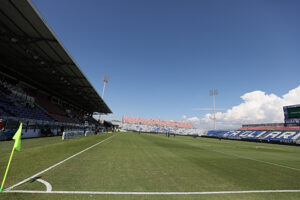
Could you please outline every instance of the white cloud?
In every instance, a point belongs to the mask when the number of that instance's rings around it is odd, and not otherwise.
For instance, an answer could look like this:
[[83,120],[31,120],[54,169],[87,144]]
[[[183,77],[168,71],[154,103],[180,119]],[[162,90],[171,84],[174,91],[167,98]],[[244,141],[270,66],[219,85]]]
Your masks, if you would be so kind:
[[[194,108],[194,110],[205,111],[211,111],[214,109],[210,108]],[[226,110],[223,108],[215,108],[215,110]]]
[[[284,119],[283,114],[283,106],[287,105],[300,104],[300,85],[296,88],[291,90],[286,94],[281,97],[274,94],[267,94],[262,91],[255,91],[247,93],[241,96],[242,103],[229,109],[225,112],[216,112],[217,126],[218,129],[234,129],[239,128],[242,124],[261,123],[275,123],[277,122],[282,123]],[[196,117],[188,118],[186,115],[183,119],[192,123],[197,127],[204,129],[211,129],[213,124],[213,114],[207,113],[204,117],[200,119]]]
[[188,118],[187,121],[194,122],[199,122],[201,120],[197,117],[190,117],[192,118]]

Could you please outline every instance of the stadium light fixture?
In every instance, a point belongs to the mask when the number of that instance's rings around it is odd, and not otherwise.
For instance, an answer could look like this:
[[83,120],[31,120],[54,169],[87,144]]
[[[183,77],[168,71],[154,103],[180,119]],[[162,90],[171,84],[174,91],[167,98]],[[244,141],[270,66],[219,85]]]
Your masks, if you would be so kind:
[[[104,84],[102,92],[102,99],[104,99],[104,95],[106,86],[106,82],[107,84],[109,80],[109,76],[106,74],[105,73],[103,80]],[[101,114],[99,112],[99,123],[101,119]]]
[[209,92],[210,96],[214,97],[213,98],[213,114],[214,126],[214,130],[216,130],[216,123],[215,108],[215,95],[218,95],[218,90],[216,89],[211,89]]
[[102,100],[104,98],[104,94],[106,86],[106,83],[108,83],[109,77],[109,76],[105,74],[103,80],[104,84],[102,94]]

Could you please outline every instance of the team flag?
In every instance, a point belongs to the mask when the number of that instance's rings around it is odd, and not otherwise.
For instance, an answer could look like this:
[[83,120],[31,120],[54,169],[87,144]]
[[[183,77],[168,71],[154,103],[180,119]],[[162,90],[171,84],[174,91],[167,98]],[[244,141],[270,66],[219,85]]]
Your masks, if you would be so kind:
[[22,127],[22,123],[21,123],[18,130],[17,131],[13,137],[13,140],[15,140],[14,146],[12,150],[12,153],[11,153],[7,168],[6,169],[2,183],[0,188],[0,192],[2,192],[6,178],[10,165],[11,161],[13,156],[14,150],[20,151],[21,147],[21,137]]

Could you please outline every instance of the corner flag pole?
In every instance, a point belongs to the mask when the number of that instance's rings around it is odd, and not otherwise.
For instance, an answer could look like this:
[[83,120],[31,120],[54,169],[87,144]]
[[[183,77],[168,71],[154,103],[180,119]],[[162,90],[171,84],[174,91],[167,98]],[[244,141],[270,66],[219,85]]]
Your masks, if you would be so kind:
[[11,162],[14,152],[15,148],[14,147],[11,153],[7,168],[6,169],[4,177],[2,183],[0,190],[0,192],[2,192],[6,178],[9,168]]
[[22,126],[22,122],[19,127],[19,128],[15,134],[13,138],[15,141],[14,146],[11,153],[10,157],[5,173],[0,189],[0,193],[2,192],[6,178],[11,162],[14,152],[15,148],[18,151],[20,151],[21,145],[21,138]]

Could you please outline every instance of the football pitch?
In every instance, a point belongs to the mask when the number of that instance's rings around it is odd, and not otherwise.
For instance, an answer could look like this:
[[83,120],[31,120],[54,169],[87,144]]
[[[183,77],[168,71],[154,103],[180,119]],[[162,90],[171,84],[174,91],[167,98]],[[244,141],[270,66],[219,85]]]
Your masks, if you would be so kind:
[[[168,137],[164,135],[129,133],[116,133],[112,134],[104,134],[64,141],[59,137],[28,139],[22,140],[22,151],[15,153],[5,186],[5,191],[0,194],[0,200],[21,199],[109,199],[113,200],[142,199],[206,199],[210,200],[221,199],[279,199],[300,199],[300,146],[292,146],[224,140],[197,137],[195,138],[184,136]],[[0,146],[0,181],[2,179],[14,141],[1,141]]]

